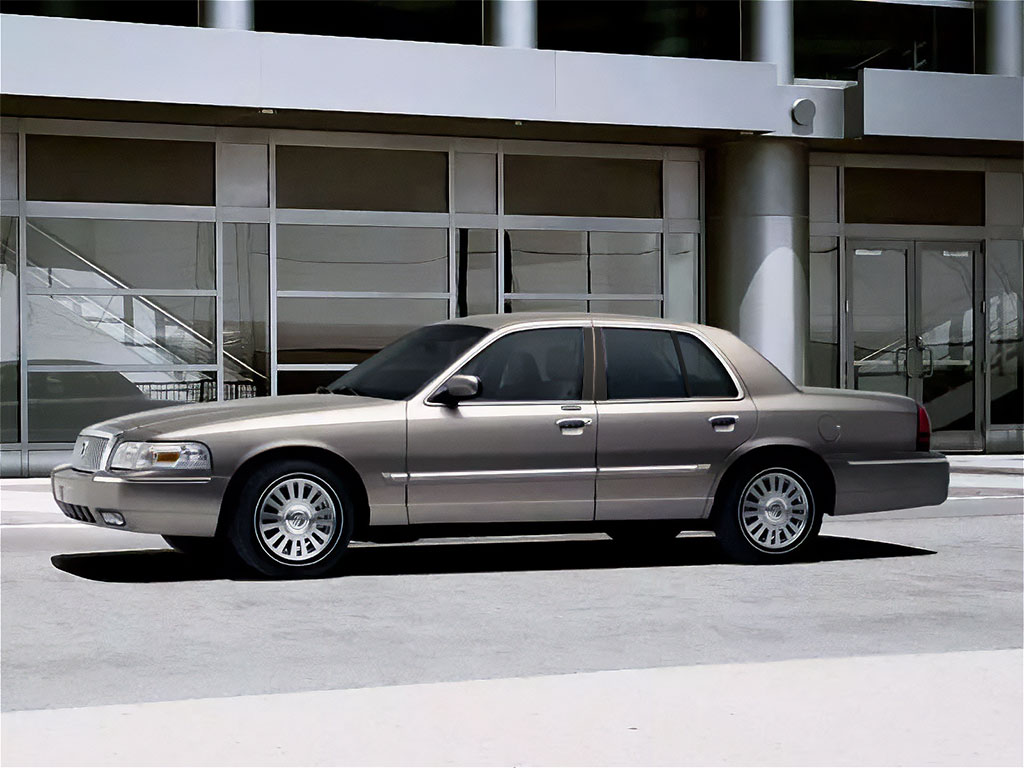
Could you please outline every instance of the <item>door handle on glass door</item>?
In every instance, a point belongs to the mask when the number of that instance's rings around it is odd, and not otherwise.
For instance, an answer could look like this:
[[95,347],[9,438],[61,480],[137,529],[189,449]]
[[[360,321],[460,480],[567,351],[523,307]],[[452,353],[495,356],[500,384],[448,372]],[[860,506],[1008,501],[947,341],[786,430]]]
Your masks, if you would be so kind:
[[718,432],[732,432],[739,417],[735,415],[719,415],[708,418],[708,421],[714,430]]

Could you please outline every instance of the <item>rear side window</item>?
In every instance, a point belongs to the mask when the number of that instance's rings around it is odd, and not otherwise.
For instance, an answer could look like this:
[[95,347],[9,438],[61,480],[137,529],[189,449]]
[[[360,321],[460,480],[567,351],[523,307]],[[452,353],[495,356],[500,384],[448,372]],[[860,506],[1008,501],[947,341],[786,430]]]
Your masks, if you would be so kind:
[[614,328],[605,328],[604,332],[607,381],[607,395],[609,399],[634,399],[681,398],[687,395],[686,386],[672,334],[666,331]]
[[581,399],[584,360],[583,333],[581,328],[554,328],[522,331],[512,333],[497,340],[482,351],[462,369],[459,373],[478,376],[481,382],[480,395],[474,400],[507,401],[549,401]]
[[736,397],[738,393],[735,384],[723,365],[705,344],[689,334],[681,333],[676,335],[688,384],[690,397]]

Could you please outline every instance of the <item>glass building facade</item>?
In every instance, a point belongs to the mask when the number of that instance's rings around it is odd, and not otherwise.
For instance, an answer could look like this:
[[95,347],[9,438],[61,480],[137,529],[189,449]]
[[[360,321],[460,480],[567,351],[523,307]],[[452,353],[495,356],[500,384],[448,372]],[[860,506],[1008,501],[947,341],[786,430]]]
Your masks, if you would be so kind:
[[[65,460],[81,427],[122,414],[170,405],[311,392],[418,325],[475,313],[564,310],[621,313],[702,322],[713,318],[708,307],[709,239],[708,179],[719,143],[758,131],[668,133],[654,125],[628,126],[599,140],[569,140],[592,127],[581,122],[554,129],[546,139],[509,138],[519,124],[503,119],[466,126],[456,114],[433,115],[428,132],[393,120],[388,131],[240,125],[210,112],[178,110],[175,119],[131,120],[102,104],[72,118],[43,115],[38,102],[3,110],[0,193],[0,453],[3,475],[38,475]],[[859,150],[848,141],[812,139],[800,180],[808,189],[805,231],[807,302],[803,384],[900,393],[926,403],[942,450],[1020,450],[1024,426],[1024,167],[1013,143],[978,152],[979,143],[947,141],[918,152],[910,139]],[[884,48],[886,68],[964,73],[981,72],[982,8],[973,3],[917,4],[896,11],[880,3],[797,3],[795,13],[795,75],[853,85],[865,60]],[[751,43],[745,2],[608,3],[588,17],[570,3],[540,1],[537,18],[539,48],[739,61]],[[356,3],[348,26],[320,32],[383,38],[380,28],[411,23],[428,42],[480,43],[486,16],[475,3]],[[329,4],[256,2],[256,29],[298,32]],[[872,38],[836,47],[837,20],[853,13],[857,23],[889,13],[893,23]],[[83,15],[112,19],[141,3],[71,3]],[[4,13],[49,13],[55,5],[10,2]],[[185,13],[180,3],[153,3],[148,12]],[[189,24],[146,17],[131,21]]]

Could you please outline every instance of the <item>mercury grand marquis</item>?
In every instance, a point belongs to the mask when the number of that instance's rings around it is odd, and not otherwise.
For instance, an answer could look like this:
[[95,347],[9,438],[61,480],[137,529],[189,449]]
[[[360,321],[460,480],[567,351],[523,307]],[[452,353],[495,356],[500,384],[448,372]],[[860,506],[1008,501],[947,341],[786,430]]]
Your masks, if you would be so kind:
[[89,525],[159,534],[184,553],[217,552],[273,577],[324,574],[342,560],[350,540],[391,541],[433,536],[596,531],[632,546],[655,546],[688,529],[712,529],[728,556],[743,562],[778,562],[809,551],[824,517],[941,504],[947,497],[949,469],[945,456],[929,451],[930,427],[926,411],[906,396],[798,387],[756,351],[723,329],[647,318],[566,313],[472,316],[422,327],[395,342],[316,393],[157,409],[106,421],[81,431],[71,463],[53,470],[52,491],[64,514]]

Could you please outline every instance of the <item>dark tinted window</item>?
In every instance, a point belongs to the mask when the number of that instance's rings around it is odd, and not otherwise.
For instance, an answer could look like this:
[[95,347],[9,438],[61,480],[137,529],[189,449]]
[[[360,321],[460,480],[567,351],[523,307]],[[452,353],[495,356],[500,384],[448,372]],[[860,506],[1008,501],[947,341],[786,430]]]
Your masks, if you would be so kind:
[[689,334],[679,333],[677,338],[686,374],[690,395],[694,397],[735,397],[738,393],[735,385],[723,365],[704,344]]
[[850,223],[984,225],[985,208],[984,173],[979,171],[957,171],[850,167],[845,170],[845,220]]
[[487,400],[516,401],[577,400],[582,397],[583,350],[583,334],[580,328],[558,328],[516,332],[495,341],[464,367],[461,373],[475,375],[481,379],[481,392],[478,399]]
[[487,330],[476,326],[439,324],[421,328],[401,338],[332,383],[328,389],[343,394],[352,394],[391,399],[402,399],[412,396],[432,378],[438,375],[461,355],[487,334]]
[[608,328],[604,330],[607,379],[607,395],[609,399],[640,399],[684,397],[687,392],[675,345],[670,332],[662,331]]

